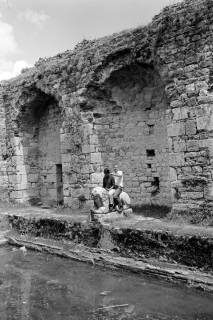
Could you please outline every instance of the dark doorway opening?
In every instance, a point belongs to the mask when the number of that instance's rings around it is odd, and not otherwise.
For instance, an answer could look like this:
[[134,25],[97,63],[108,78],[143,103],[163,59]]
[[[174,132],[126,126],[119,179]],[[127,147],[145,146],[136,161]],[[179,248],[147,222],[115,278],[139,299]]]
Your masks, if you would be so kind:
[[62,205],[64,201],[63,194],[63,177],[62,168],[62,164],[56,164],[56,180],[57,196],[57,203],[60,205]]

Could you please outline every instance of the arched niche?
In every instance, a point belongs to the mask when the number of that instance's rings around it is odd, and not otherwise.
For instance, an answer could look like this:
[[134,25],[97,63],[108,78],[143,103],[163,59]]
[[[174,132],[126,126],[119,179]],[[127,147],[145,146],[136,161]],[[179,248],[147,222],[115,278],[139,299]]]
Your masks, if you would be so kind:
[[101,153],[103,164],[111,168],[116,164],[124,171],[125,188],[130,194],[133,202],[143,204],[155,204],[171,206],[171,192],[169,168],[169,156],[167,125],[169,115],[167,111],[168,105],[161,78],[157,71],[150,65],[132,64],[111,73],[110,77],[98,88],[90,88],[90,96],[93,100],[91,104],[93,115],[93,132],[97,134],[99,146],[95,146]]
[[17,177],[15,198],[24,200],[25,199],[34,202],[40,201],[47,203],[63,202],[62,166],[60,140],[61,114],[58,103],[54,97],[44,93],[37,89],[32,89],[28,92],[22,94],[18,103],[21,105],[18,116],[16,117],[17,131],[14,139],[15,149],[16,172]]

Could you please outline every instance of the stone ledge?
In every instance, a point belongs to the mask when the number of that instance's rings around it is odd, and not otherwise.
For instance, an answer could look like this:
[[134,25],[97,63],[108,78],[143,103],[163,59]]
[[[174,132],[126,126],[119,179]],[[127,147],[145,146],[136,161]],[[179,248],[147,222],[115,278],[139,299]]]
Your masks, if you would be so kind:
[[59,241],[69,241],[95,248],[100,248],[115,251],[122,257],[138,259],[155,259],[175,264],[183,264],[187,266],[213,272],[213,262],[212,258],[213,250],[213,228],[209,227],[201,227],[190,225],[180,225],[153,218],[147,218],[135,215],[128,218],[112,221],[102,221],[102,223],[88,223],[86,217],[80,221],[77,216],[47,215],[46,217],[39,215],[28,215],[20,214],[12,214],[4,215],[4,219],[8,221],[12,229],[20,234],[47,238]]
[[111,252],[101,249],[89,248],[82,245],[78,245],[74,243],[59,243],[58,241],[54,241],[41,238],[36,238],[17,235],[10,235],[8,238],[9,244],[15,245],[20,247],[25,246],[25,248],[33,250],[43,251],[48,253],[75,260],[113,269],[119,269],[140,274],[145,274],[149,276],[158,278],[177,283],[183,283],[190,287],[210,292],[213,293],[213,276],[208,274],[199,272],[182,266],[179,266],[148,259],[141,261],[130,258],[121,257]]

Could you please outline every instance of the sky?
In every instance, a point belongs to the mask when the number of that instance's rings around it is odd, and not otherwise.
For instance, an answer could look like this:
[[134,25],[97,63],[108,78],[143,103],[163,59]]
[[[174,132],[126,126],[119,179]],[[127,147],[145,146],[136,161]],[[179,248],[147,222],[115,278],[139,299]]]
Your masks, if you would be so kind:
[[90,40],[114,33],[126,29],[146,25],[163,7],[182,1],[180,0],[0,0],[0,80],[8,79],[19,74],[22,69],[31,66],[41,57],[48,57],[64,51],[68,49],[72,49],[76,44],[84,39]]

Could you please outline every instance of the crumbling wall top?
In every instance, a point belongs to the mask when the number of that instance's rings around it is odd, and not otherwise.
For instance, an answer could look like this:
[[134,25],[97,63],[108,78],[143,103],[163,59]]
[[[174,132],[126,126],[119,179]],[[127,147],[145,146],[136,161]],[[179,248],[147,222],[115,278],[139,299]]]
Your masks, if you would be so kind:
[[151,23],[144,27],[140,27],[124,31],[92,41],[84,40],[75,47],[74,50],[68,50],[53,57],[40,59],[38,61],[33,68],[29,68],[19,76],[8,81],[3,81],[1,85],[6,90],[9,88],[22,86],[27,87],[34,85],[40,87],[46,87],[50,82],[52,87],[56,87],[63,86],[64,82],[69,82],[69,87],[72,92],[85,87],[90,83],[97,80],[97,74],[104,69],[106,65],[113,65],[114,61],[119,57],[123,57],[127,64],[135,60],[140,56],[140,63],[160,63],[164,62],[160,56],[160,48],[166,44],[173,42],[177,45],[184,42],[182,38],[187,37],[187,33],[191,32],[197,28],[201,31],[209,27],[212,31],[212,18],[213,4],[211,0],[186,0],[186,1],[167,7],[158,15],[154,17]]

